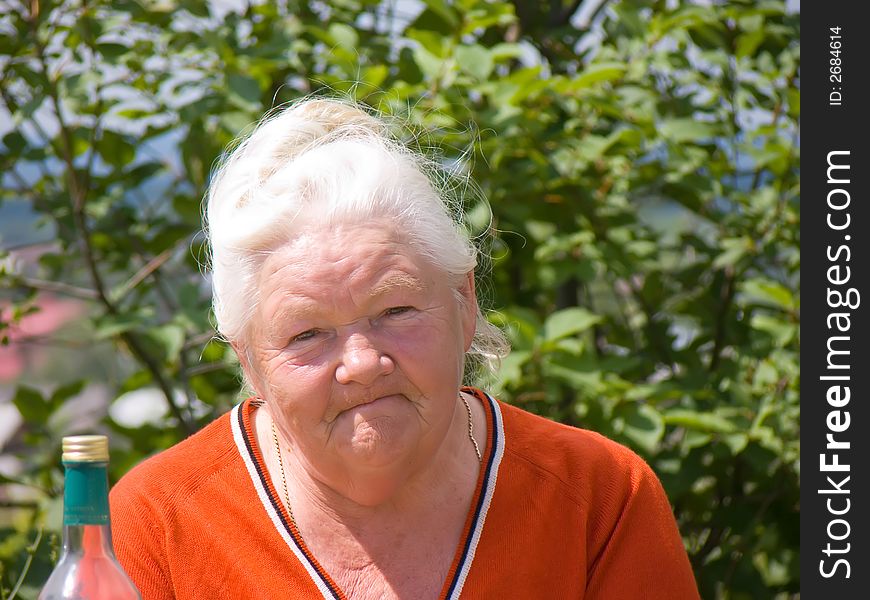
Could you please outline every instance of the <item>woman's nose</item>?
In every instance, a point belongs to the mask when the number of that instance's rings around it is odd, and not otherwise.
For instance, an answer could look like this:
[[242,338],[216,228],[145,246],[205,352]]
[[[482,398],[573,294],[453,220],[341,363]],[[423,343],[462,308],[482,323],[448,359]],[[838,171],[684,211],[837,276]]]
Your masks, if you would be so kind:
[[367,336],[354,332],[345,343],[340,362],[336,370],[336,378],[339,383],[344,384],[355,382],[365,385],[373,383],[379,376],[386,375],[393,371],[394,365],[392,358],[380,351]]

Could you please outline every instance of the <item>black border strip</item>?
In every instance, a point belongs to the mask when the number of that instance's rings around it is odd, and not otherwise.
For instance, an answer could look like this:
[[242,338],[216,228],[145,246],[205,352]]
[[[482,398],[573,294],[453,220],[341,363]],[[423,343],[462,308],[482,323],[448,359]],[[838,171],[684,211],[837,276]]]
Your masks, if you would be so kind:
[[265,491],[282,524],[300,551],[329,590],[335,600],[341,600],[342,596],[340,591],[335,587],[328,576],[311,557],[307,549],[297,538],[285,517],[278,498],[273,495],[262,470],[260,464],[255,455],[249,433],[245,425],[245,414],[249,409],[250,403],[245,403],[238,412],[238,423],[249,456],[256,470]]
[[868,597],[870,530],[870,496],[867,437],[870,430],[870,379],[866,348],[870,335],[870,238],[867,233],[870,222],[870,141],[867,136],[870,92],[865,73],[870,44],[863,3],[843,0],[828,2],[804,2],[801,11],[801,64],[800,68],[801,116],[801,395],[800,592],[806,598],[836,598],[842,600]]
[[499,436],[498,420],[495,407],[495,400],[485,392],[481,392],[488,402],[487,407],[490,412],[493,425],[490,438],[491,448],[487,461],[483,483],[471,526],[465,540],[461,557],[445,598],[449,599],[455,590],[470,550],[471,541],[479,525],[480,515],[491,484],[490,479],[495,459],[498,452]]

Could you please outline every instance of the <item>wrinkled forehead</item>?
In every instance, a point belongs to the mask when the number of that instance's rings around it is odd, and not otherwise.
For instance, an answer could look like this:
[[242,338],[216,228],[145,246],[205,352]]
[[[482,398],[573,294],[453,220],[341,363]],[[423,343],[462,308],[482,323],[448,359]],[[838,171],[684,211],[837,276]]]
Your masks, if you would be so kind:
[[302,227],[290,240],[276,243],[273,248],[266,250],[259,274],[260,283],[283,271],[298,270],[308,275],[322,273],[326,276],[343,278],[333,281],[338,282],[350,275],[364,263],[400,261],[404,257],[413,262],[416,254],[405,238],[387,223],[379,218],[356,224],[342,223],[338,224],[324,223]]
[[423,258],[395,230],[372,223],[308,231],[268,253],[259,272],[258,286],[265,315],[283,303],[297,301],[306,303],[331,302],[348,294],[355,303],[394,291],[425,292],[439,285],[449,285],[446,275]]

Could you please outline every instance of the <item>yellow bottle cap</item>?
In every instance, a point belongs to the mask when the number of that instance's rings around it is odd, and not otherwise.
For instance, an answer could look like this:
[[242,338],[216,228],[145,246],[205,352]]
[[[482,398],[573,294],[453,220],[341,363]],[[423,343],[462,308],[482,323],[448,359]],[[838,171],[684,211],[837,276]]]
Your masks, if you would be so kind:
[[108,438],[104,435],[80,435],[76,436],[67,436],[62,439],[62,461],[67,462],[109,462]]

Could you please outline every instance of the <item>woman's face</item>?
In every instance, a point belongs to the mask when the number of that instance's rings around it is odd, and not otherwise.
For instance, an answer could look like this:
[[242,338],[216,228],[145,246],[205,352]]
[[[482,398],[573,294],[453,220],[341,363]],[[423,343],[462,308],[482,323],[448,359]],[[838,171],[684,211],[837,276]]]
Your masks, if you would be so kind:
[[458,288],[465,301],[459,302],[444,273],[417,255],[387,222],[379,221],[314,230],[275,251],[266,259],[259,275],[260,304],[249,329],[247,352],[240,352],[246,371],[261,397],[265,399],[276,423],[293,451],[315,477],[326,483],[347,481],[362,474],[414,468],[433,456],[446,437],[456,405],[465,352],[469,347],[475,330],[476,304],[472,275],[463,279]]

